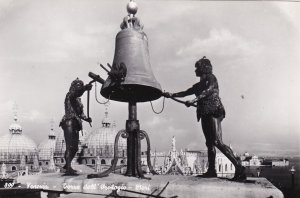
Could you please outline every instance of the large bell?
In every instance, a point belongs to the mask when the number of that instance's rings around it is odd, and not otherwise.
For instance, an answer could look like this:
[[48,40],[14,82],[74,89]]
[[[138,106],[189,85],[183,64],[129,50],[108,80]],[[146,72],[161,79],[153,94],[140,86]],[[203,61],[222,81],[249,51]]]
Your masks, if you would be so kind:
[[119,32],[116,37],[115,51],[113,63],[111,71],[116,71],[120,70],[120,65],[125,64],[127,70],[122,80],[118,82],[114,82],[114,78],[110,75],[106,80],[101,89],[101,94],[106,98],[117,101],[126,102],[143,102],[155,100],[161,97],[162,92],[160,84],[156,80],[151,69],[148,46],[148,40],[146,35],[143,31],[132,28],[125,28]]

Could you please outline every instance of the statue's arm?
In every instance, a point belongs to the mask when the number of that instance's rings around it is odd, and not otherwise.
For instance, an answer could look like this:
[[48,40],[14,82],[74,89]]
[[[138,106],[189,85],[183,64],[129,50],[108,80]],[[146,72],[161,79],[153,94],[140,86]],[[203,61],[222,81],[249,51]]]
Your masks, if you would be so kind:
[[81,100],[82,99],[78,98],[78,102],[79,106],[80,116],[79,114],[80,119],[81,119],[87,122],[92,122],[91,118],[90,118],[85,115],[83,110],[84,108],[83,103],[82,105]]
[[75,92],[75,90],[68,92],[70,93],[70,97],[71,99],[75,99],[81,97],[84,93],[84,92],[92,89],[92,84],[86,84],[86,85],[81,87],[81,88],[76,90]]
[[184,91],[171,94],[171,97],[183,97],[188,96],[194,94],[194,90],[193,87],[190,88]]
[[194,90],[192,86],[191,88],[190,88],[185,91],[174,93],[166,92],[162,93],[163,96],[168,98],[173,97],[183,97],[194,94]]
[[92,86],[91,84],[86,84],[86,85],[75,91],[71,91],[69,92],[70,96],[70,100],[77,100],[77,104],[76,111],[79,113],[77,113],[80,118],[81,119],[88,122],[91,122],[91,118],[89,118],[84,114],[83,107],[83,103],[82,105],[80,97],[84,94],[85,91],[91,90]]

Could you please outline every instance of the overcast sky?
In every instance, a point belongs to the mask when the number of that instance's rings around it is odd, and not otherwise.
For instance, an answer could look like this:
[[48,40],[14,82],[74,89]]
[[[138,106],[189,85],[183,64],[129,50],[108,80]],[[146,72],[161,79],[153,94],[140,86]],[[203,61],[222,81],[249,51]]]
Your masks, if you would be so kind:
[[[246,151],[257,154],[287,154],[300,155],[300,129],[300,77],[300,4],[291,2],[251,2],[221,1],[223,2],[137,0],[139,8],[137,15],[144,25],[144,31],[148,36],[151,65],[154,73],[163,90],[171,92],[184,91],[199,80],[194,73],[194,63],[204,55],[212,61],[214,73],[218,79],[221,98],[226,110],[226,117],[222,123],[224,143],[233,145],[234,150],[241,153]],[[46,139],[50,128],[50,119],[54,119],[56,133],[62,130],[57,126],[64,112],[64,99],[71,83],[77,76],[87,84],[90,80],[87,74],[90,70],[106,78],[106,74],[97,64],[112,63],[116,35],[119,30],[119,26],[126,13],[126,5],[129,0],[108,1],[98,0],[58,0],[14,0],[0,0],[0,135],[6,134],[13,118],[12,108],[15,101],[18,106],[19,121],[23,128],[23,133],[34,139],[37,144]],[[172,136],[176,136],[177,149],[188,148],[192,150],[205,149],[205,141],[200,124],[196,120],[195,110],[166,98],[164,112],[158,115],[152,112],[150,103],[138,103],[138,116],[141,126],[150,136],[152,148],[161,151],[170,149]],[[127,104],[112,101],[109,110],[111,119],[116,121],[118,129],[123,129],[128,116]],[[96,103],[93,91],[90,110],[94,129],[99,127],[104,114],[104,106]],[[160,110],[164,100],[160,99],[153,103],[156,110]],[[86,96],[81,98],[86,107]],[[86,123],[85,130],[92,130]],[[101,95],[100,100],[105,101]]]

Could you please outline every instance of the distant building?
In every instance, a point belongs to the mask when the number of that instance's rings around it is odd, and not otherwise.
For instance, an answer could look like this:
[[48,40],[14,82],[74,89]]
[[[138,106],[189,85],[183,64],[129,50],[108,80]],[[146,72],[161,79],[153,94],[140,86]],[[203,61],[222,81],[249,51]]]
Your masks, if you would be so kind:
[[254,155],[254,157],[253,155],[249,162],[249,166],[259,166],[263,163],[262,162],[258,157],[259,156]]
[[266,160],[264,164],[266,165],[273,166],[289,166],[290,164],[289,160],[287,159],[268,159],[270,160]]
[[251,156],[247,151],[244,155],[240,156],[241,162],[242,160],[242,165],[245,166],[261,166],[263,161],[264,160],[255,155]]
[[[208,168],[207,151],[195,151],[181,150],[179,153],[176,149],[175,144],[176,141],[174,136],[172,139],[172,146],[170,151],[166,153],[164,152],[151,152],[151,162],[153,167],[156,172],[160,174],[183,175],[200,175],[206,172]],[[225,155],[221,153],[216,153],[216,162],[215,166],[218,177],[232,177],[235,172],[235,168],[229,159]],[[142,152],[142,165],[146,168],[145,172],[150,172],[147,166],[147,159],[146,152]]]
[[222,153],[217,153],[216,156],[216,165],[217,173],[218,177],[231,177],[233,176],[235,172],[235,168],[231,161]]

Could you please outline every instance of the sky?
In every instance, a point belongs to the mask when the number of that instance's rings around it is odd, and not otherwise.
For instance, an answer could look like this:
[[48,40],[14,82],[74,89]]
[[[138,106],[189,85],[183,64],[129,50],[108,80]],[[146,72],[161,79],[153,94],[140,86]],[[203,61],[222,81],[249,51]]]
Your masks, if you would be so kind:
[[[144,26],[144,31],[148,36],[150,59],[153,72],[163,91],[176,92],[185,90],[199,81],[194,72],[194,63],[205,55],[211,61],[214,73],[218,79],[221,100],[226,110],[226,118],[222,121],[223,141],[239,153],[247,152],[260,155],[300,155],[300,88],[300,4],[296,2],[266,1],[182,1],[136,0],[139,8],[137,14]],[[18,107],[18,120],[23,128],[23,134],[29,136],[38,144],[46,139],[50,129],[50,120],[54,119],[54,130],[60,134],[59,122],[64,113],[64,99],[71,82],[78,77],[87,83],[91,80],[87,73],[91,71],[106,79],[107,75],[99,66],[113,61],[116,34],[120,31],[120,24],[126,13],[127,0],[85,0],[0,0],[0,135],[7,134],[9,125],[13,122],[13,107],[15,102]],[[202,133],[201,124],[197,122],[195,108],[190,108],[166,98],[163,112],[157,115],[152,111],[150,103],[138,103],[138,117],[142,130],[147,131],[150,137],[152,150],[165,151],[171,149],[171,137],[176,136],[176,149],[205,150],[205,139]],[[108,109],[110,118],[115,121],[118,129],[123,129],[128,118],[128,104],[111,100]],[[96,103],[94,85],[91,95],[90,113],[93,120],[93,128],[84,123],[85,130],[89,131],[100,128],[106,106]],[[154,110],[159,111],[163,105],[163,98],[153,101]],[[99,93],[100,84],[97,88],[99,101],[106,101]],[[86,108],[86,94],[81,99]],[[194,99],[193,96],[182,99]]]

